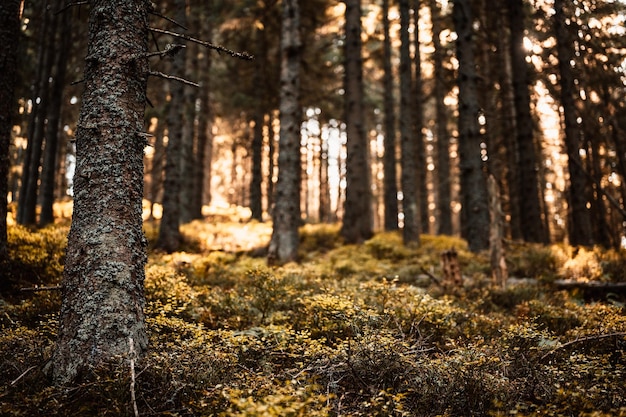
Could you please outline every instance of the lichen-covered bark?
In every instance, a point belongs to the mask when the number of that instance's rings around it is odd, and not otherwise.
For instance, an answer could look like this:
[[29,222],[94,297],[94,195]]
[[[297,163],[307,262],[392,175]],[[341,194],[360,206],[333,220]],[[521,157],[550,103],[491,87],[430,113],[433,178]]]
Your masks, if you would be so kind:
[[563,0],[555,0],[554,9],[555,9],[554,22],[556,35],[560,77],[561,101],[565,126],[565,142],[568,159],[569,181],[568,199],[569,205],[569,217],[568,221],[570,244],[575,245],[582,245],[589,246],[594,244],[590,213],[587,208],[588,196],[585,176],[579,152],[580,151],[579,128],[576,121],[577,115],[574,96],[575,88],[573,71],[570,63],[574,56],[572,42],[566,24],[566,17]]
[[412,134],[411,107],[412,90],[411,85],[411,67],[409,37],[409,7],[408,0],[399,0],[401,26],[400,35],[401,42],[400,51],[400,125],[401,147],[401,186],[403,195],[402,210],[404,214],[403,241],[405,245],[419,244],[420,239],[420,224],[418,200],[419,185],[418,180],[418,152],[417,137]]
[[517,174],[517,189],[519,194],[521,231],[525,241],[532,242],[547,242],[547,233],[544,229],[541,215],[542,209],[539,197],[538,160],[533,133],[533,121],[530,110],[530,99],[528,69],[524,47],[524,5],[522,0],[508,0],[511,30],[511,49],[513,82],[516,123],[516,148],[518,157]]
[[388,14],[389,12],[389,0],[383,0],[382,7],[384,34],[384,41],[383,45],[384,55],[384,126],[385,130],[383,163],[384,175],[384,226],[385,230],[397,230],[399,226],[398,223],[398,202],[397,195],[398,191],[397,180],[396,157],[396,142],[395,111],[393,89],[393,74],[391,60],[391,48],[390,25]]
[[301,215],[300,210],[300,180],[301,176],[300,159],[300,135],[301,111],[299,102],[300,82],[299,74],[301,42],[299,34],[300,18],[300,13],[298,0],[284,0],[282,16],[281,61],[280,118],[280,130],[278,164],[279,174],[276,189],[275,205],[273,213],[273,232],[268,251],[268,263],[281,263],[296,260],[298,247],[298,230]]
[[345,45],[344,81],[345,99],[345,115],[347,142],[346,173],[346,192],[341,233],[346,242],[353,243],[363,242],[371,237],[373,233],[373,219],[370,183],[371,179],[370,168],[368,159],[369,149],[368,139],[365,132],[363,104],[362,45],[361,36],[361,0],[346,0]]
[[0,261],[7,255],[7,225],[6,221],[7,213],[8,176],[9,168],[9,149],[12,125],[11,118],[14,108],[14,92],[16,72],[17,48],[19,37],[19,18],[20,0],[5,0],[0,5],[0,52],[0,98]]
[[458,38],[456,48],[459,63],[458,76],[459,98],[459,151],[461,175],[461,192],[462,208],[461,217],[462,235],[468,242],[470,249],[475,252],[488,248],[489,244],[489,223],[488,200],[486,178],[482,165],[481,144],[483,139],[481,135],[478,120],[479,106],[476,85],[477,78],[474,60],[472,26],[473,20],[470,0],[454,0],[453,19]]
[[77,162],[74,183],[74,212],[69,237],[63,284],[63,301],[59,321],[58,339],[52,358],[52,375],[57,384],[69,383],[77,379],[88,369],[126,356],[129,351],[129,337],[133,340],[135,352],[141,357],[148,344],[143,313],[146,241],[142,231],[142,218],[144,126],[144,112],[148,66],[145,54],[147,50],[147,12],[149,4],[148,0],[95,0],[90,3],[89,38],[85,69],[85,88],[76,136]]

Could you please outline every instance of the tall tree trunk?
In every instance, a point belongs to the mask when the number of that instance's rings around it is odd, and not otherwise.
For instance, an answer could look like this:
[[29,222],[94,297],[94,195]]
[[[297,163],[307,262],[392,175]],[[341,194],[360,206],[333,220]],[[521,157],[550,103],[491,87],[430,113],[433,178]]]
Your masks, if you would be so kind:
[[399,0],[400,12],[400,37],[401,41],[400,50],[400,120],[401,154],[401,185],[403,197],[402,204],[402,211],[404,215],[403,240],[405,245],[419,244],[420,238],[420,226],[418,194],[419,190],[418,171],[417,137],[412,133],[411,100],[412,96],[411,69],[409,30],[410,19],[409,14],[409,0]]
[[36,221],[37,196],[39,185],[41,161],[47,118],[50,107],[50,81],[56,48],[54,41],[57,27],[58,16],[52,9],[51,5],[48,5],[47,18],[49,22],[45,27],[44,52],[40,65],[42,66],[35,100],[39,101],[38,106],[32,108],[36,116],[30,120],[35,123],[31,134],[28,138],[27,152],[29,157],[27,159],[28,163],[24,165],[18,212],[18,222],[27,225],[34,225]]
[[[184,116],[183,108],[184,92],[184,84],[175,81],[170,83],[170,96],[171,96],[167,118],[168,134],[168,141],[166,152],[165,175],[163,197],[163,212],[160,225],[157,247],[169,253],[178,250],[181,242],[180,226],[181,200],[180,191],[182,184],[181,176],[183,151],[182,123]],[[185,64],[186,60],[185,49],[181,49],[174,58],[172,64],[172,74],[182,78],[185,74]],[[175,14],[175,20],[182,25],[186,25],[186,0],[175,0],[174,4]]]
[[268,123],[268,168],[269,174],[267,182],[267,187],[266,191],[267,195],[267,210],[269,215],[273,217],[273,212],[275,192],[275,179],[277,178],[276,171],[277,163],[276,165],[277,143],[276,136],[274,130],[274,119],[273,112],[270,111]]
[[265,69],[268,65],[267,58],[267,43],[265,37],[265,30],[261,29],[256,29],[256,47],[257,51],[255,55],[256,64],[254,77],[256,86],[255,91],[255,96],[256,104],[253,117],[254,121],[254,126],[251,150],[252,156],[252,177],[250,183],[250,200],[251,218],[262,222],[263,213],[262,200],[262,181],[263,177],[262,166],[263,142],[263,132],[266,104],[265,96],[267,95],[265,75]]
[[151,165],[151,179],[148,197],[150,201],[150,220],[154,220],[154,208],[156,203],[160,202],[163,199],[159,197],[163,189],[163,171],[165,159],[165,146],[164,142],[165,130],[165,123],[163,115],[159,120],[155,131],[154,146],[154,152]]
[[93,367],[119,361],[128,356],[131,345],[138,356],[142,357],[148,343],[143,310],[145,302],[143,286],[146,260],[146,240],[142,231],[142,201],[143,191],[144,109],[146,100],[148,27],[148,2],[144,0],[95,0],[91,2],[88,50],[85,69],[85,88],[76,136],[77,160],[74,182],[74,212],[69,236],[63,282],[63,300],[59,321],[58,338],[52,358],[52,373],[56,384],[70,383]]
[[[194,219],[202,219],[202,209],[204,202],[204,186],[208,171],[210,179],[210,169],[206,170],[207,166],[210,167],[210,158],[206,155],[211,155],[206,149],[212,146],[212,114],[210,104],[210,96],[211,82],[210,71],[212,63],[211,55],[209,51],[205,51],[203,57],[203,63],[201,67],[200,84],[200,107],[198,115],[198,133],[196,163],[195,167],[196,173],[194,176],[196,184],[196,193],[193,197],[192,215]],[[210,36],[211,28],[202,31],[204,40],[210,41]],[[210,8],[206,13],[210,16]],[[208,8],[212,7],[209,4]]]
[[450,143],[447,125],[449,117],[444,99],[447,93],[443,63],[444,52],[440,41],[442,16],[436,0],[430,0],[430,7],[432,23],[433,39],[434,48],[433,55],[433,60],[435,83],[434,92],[436,107],[436,115],[437,165],[437,197],[438,223],[437,234],[452,235],[451,189],[450,150]]
[[3,46],[0,50],[0,96],[0,261],[7,257],[7,209],[8,177],[10,166],[9,152],[11,139],[12,118],[15,108],[14,94],[16,77],[17,49],[20,34],[19,17],[21,0],[7,0],[0,3],[0,42]]
[[276,197],[273,215],[273,231],[268,251],[268,264],[281,263],[296,260],[299,240],[298,229],[301,218],[300,205],[301,161],[300,142],[300,127],[302,115],[299,101],[300,91],[300,57],[301,53],[300,26],[300,12],[298,0],[283,0],[282,12],[280,114],[280,131],[278,163],[279,175],[276,187]]
[[398,230],[398,196],[396,157],[396,141],[395,110],[393,90],[393,79],[390,29],[389,16],[389,0],[383,0],[382,14],[384,31],[384,101],[384,150],[383,159],[384,181],[384,230]]
[[476,252],[489,247],[489,226],[488,195],[481,151],[482,137],[478,120],[479,108],[476,84],[477,77],[475,67],[473,47],[474,47],[472,28],[473,24],[473,17],[470,0],[454,0],[453,15],[455,29],[457,33],[457,58],[459,62],[458,78],[459,96],[459,151],[461,175],[461,196],[462,204],[461,221],[462,235],[468,242],[471,251]]
[[[502,203],[504,212],[508,214],[510,218],[508,225],[511,238],[517,240],[522,238],[522,234],[520,222],[521,215],[520,210],[521,205],[520,200],[518,183],[516,142],[517,137],[515,103],[513,89],[513,84],[511,48],[508,7],[504,7],[503,10],[499,10],[499,21],[502,28],[501,35],[497,37],[497,54],[498,62],[496,68],[498,74],[497,79],[500,85],[500,118],[501,132],[500,145],[504,150],[505,156],[501,172],[501,179],[505,179],[502,191]],[[490,148],[496,148],[496,144]]]
[[[184,89],[184,95],[182,137],[181,174],[180,203],[180,223],[188,223],[194,219],[193,213],[193,207],[194,195],[199,191],[196,187],[197,146],[196,123],[196,103],[198,96],[199,88],[185,84]],[[185,79],[197,79],[199,61],[198,60],[198,46],[196,42],[192,42],[187,45],[186,52]],[[189,19],[190,27],[195,27],[194,19]]]
[[346,8],[344,59],[344,65],[345,115],[347,142],[346,175],[346,183],[344,209],[341,234],[347,243],[358,243],[369,239],[373,234],[373,217],[371,201],[369,154],[369,145],[365,127],[363,103],[363,73],[361,27],[361,0],[345,0]]
[[417,172],[419,215],[420,230],[424,233],[430,233],[429,197],[428,186],[428,173],[426,159],[426,146],[423,132],[424,100],[421,55],[421,49],[419,31],[419,26],[420,0],[413,0],[413,4],[414,42],[414,56],[413,60],[414,68],[413,99],[413,115],[412,113],[413,130],[416,142]]
[[509,19],[511,30],[511,49],[514,99],[516,119],[516,152],[518,164],[516,168],[517,174],[517,185],[520,207],[519,211],[522,235],[525,241],[547,243],[547,233],[544,229],[541,214],[541,203],[539,199],[538,158],[533,135],[534,125],[530,110],[530,101],[528,69],[524,47],[524,40],[525,18],[522,0],[508,0]]
[[574,97],[575,89],[574,75],[570,63],[574,57],[572,42],[566,22],[567,17],[564,8],[564,0],[555,0],[554,8],[555,10],[554,21],[557,44],[558,62],[560,74],[561,102],[563,109],[563,116],[565,127],[565,142],[568,159],[569,181],[568,199],[569,205],[569,216],[568,223],[570,244],[589,246],[593,245],[593,235],[590,212],[587,208],[588,192],[586,185],[586,180],[580,155],[579,127],[576,120],[577,116]]
[[42,168],[40,193],[41,197],[41,210],[39,222],[40,227],[54,222],[53,211],[55,181],[56,179],[57,157],[59,150],[59,131],[61,127],[60,123],[63,100],[63,94],[65,83],[68,52],[70,48],[71,36],[71,15],[68,13],[62,13],[61,18],[58,40],[59,46],[54,65],[55,71],[52,83],[48,120],[46,132],[46,140],[43,164]]

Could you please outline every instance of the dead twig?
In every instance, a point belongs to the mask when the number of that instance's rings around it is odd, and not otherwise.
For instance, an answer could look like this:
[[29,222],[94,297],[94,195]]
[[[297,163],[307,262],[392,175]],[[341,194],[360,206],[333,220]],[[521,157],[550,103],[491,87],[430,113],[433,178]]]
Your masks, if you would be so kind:
[[56,12],[55,14],[59,14],[63,12],[71,7],[78,6],[86,5],[89,4],[89,1],[78,1],[76,2],[70,3],[65,6]]
[[164,50],[155,51],[155,52],[146,53],[145,56],[148,57],[158,56],[162,57],[167,56],[173,56],[179,51],[184,48],[186,48],[186,45],[180,44],[167,44]]
[[20,291],[27,292],[51,291],[55,291],[64,289],[62,285],[57,285],[55,286],[50,286],[32,287],[28,287],[20,288]]
[[558,350],[559,350],[577,343],[580,343],[592,340],[598,340],[611,337],[620,336],[626,336],[626,332],[616,332],[614,333],[595,335],[585,337],[576,339],[565,343],[556,347],[542,356],[541,359],[542,360],[551,355]]
[[184,30],[188,30],[188,28],[175,20],[164,15],[158,12],[153,8],[148,12],[151,14],[166,20],[183,29]]
[[174,32],[162,29],[152,27],[148,29],[152,32],[164,34],[179,38],[184,39],[188,41],[196,43],[207,48],[226,53],[233,57],[242,59],[247,60],[251,60],[255,58],[246,52],[238,52],[230,50],[224,47],[219,45],[215,45],[211,43],[197,39],[187,35]]
[[421,266],[420,265],[420,270],[430,278],[436,285],[441,286],[441,284],[440,280],[426,269],[425,267]]
[[27,369],[19,376],[14,380],[12,381],[10,385],[13,386],[22,378],[28,373],[35,368],[36,368],[36,366],[32,366]]
[[166,79],[180,82],[184,84],[196,87],[199,87],[199,84],[193,82],[182,78],[170,75],[155,71],[150,71],[148,75]]
[[130,390],[134,413],[135,417],[139,417],[139,413],[136,401],[135,390],[135,355],[134,344],[132,336],[129,339],[129,349],[130,367],[131,375]]

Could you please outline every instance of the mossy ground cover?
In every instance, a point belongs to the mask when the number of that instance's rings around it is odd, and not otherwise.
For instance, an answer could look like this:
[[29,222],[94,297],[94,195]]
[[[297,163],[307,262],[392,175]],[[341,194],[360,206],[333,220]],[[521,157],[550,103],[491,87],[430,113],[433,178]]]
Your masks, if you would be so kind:
[[[420,248],[404,248],[399,233],[381,233],[362,245],[342,245],[336,225],[302,227],[301,263],[269,268],[261,255],[271,230],[266,223],[224,223],[219,225],[197,222],[183,227],[186,251],[168,255],[151,252],[146,274],[147,318],[151,346],[147,357],[135,366],[136,405],[141,416],[459,416],[564,415],[611,416],[626,415],[625,352],[626,316],[622,296],[613,293],[597,299],[586,299],[578,294],[555,290],[550,283],[556,278],[624,280],[626,257],[619,252],[557,246],[509,245],[508,263],[511,274],[519,278],[533,278],[502,289],[491,286],[487,255],[469,253],[465,242],[457,238],[424,236]],[[55,336],[60,298],[57,291],[20,292],[18,287],[59,284],[67,228],[51,228],[35,232],[13,226],[10,231],[11,261],[4,267],[0,314],[0,415],[32,416],[73,415],[134,415],[130,386],[130,366],[104,366],[71,387],[52,387],[45,371]],[[440,276],[439,254],[453,247],[458,253],[466,284],[460,288],[441,288],[427,275]],[[156,233],[153,225],[145,226],[149,238]]]

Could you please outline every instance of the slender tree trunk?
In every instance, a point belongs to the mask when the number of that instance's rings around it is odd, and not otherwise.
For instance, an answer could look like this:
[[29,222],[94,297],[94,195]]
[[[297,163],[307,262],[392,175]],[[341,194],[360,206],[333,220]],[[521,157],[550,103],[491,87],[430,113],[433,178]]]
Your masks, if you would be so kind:
[[568,197],[569,205],[569,234],[570,244],[589,246],[593,245],[593,236],[590,213],[587,208],[588,196],[586,180],[580,155],[579,127],[576,120],[577,116],[574,96],[575,90],[575,83],[572,68],[570,63],[574,57],[572,42],[566,23],[566,15],[564,9],[564,0],[555,0],[554,9],[555,9],[554,22],[556,34],[558,59],[559,63],[561,95],[561,102],[563,109],[563,116],[565,127],[565,144],[568,157],[569,183]]
[[21,0],[7,0],[0,3],[0,45],[4,45],[0,49],[0,98],[0,262],[7,257],[7,209],[8,177],[10,166],[9,152],[11,139],[12,119],[16,104],[14,97],[17,64],[17,49],[20,34],[19,19]]
[[[183,183],[181,177],[183,149],[182,124],[184,116],[183,108],[184,90],[184,84],[175,81],[170,83],[170,105],[167,117],[168,135],[168,142],[166,152],[165,175],[163,197],[163,214],[161,220],[158,240],[156,246],[169,253],[177,251],[181,243],[180,224],[181,202],[180,190]],[[172,74],[179,77],[184,77],[186,57],[183,48],[174,58],[172,64]],[[175,20],[182,25],[186,25],[186,0],[175,0]]]
[[[196,168],[196,173],[194,176],[196,183],[196,191],[192,211],[192,215],[194,219],[202,219],[202,209],[204,202],[204,185],[208,172],[210,177],[210,169],[206,170],[207,166],[210,167],[210,153],[207,152],[207,148],[211,146],[212,138],[212,116],[210,104],[210,94],[211,84],[210,72],[212,61],[211,56],[209,51],[205,51],[203,57],[203,65],[201,66],[200,87],[200,107],[198,117],[198,135]],[[211,39],[210,35],[211,29],[203,31],[203,39],[207,41]],[[210,16],[210,8],[206,13]]]
[[263,213],[262,202],[262,182],[263,178],[262,167],[263,141],[263,132],[266,104],[265,96],[267,95],[265,75],[265,69],[268,65],[267,58],[267,48],[265,36],[265,31],[261,29],[256,29],[256,45],[257,53],[255,54],[256,64],[254,77],[256,87],[255,92],[256,106],[254,112],[254,126],[251,150],[252,156],[252,178],[250,184],[250,200],[251,218],[262,222]]
[[459,96],[459,151],[461,175],[461,196],[462,204],[461,221],[462,235],[468,242],[471,251],[476,252],[489,247],[489,223],[488,198],[485,174],[483,170],[482,151],[482,138],[478,121],[479,107],[477,96],[476,83],[477,77],[475,69],[473,46],[473,20],[470,0],[455,0],[453,10],[454,23],[457,34],[457,58],[459,62],[458,78]]
[[276,154],[277,150],[276,145],[276,140],[274,132],[273,122],[274,118],[272,112],[270,112],[270,116],[268,122],[268,154],[269,176],[267,182],[267,210],[269,215],[273,216],[275,182],[276,160]]
[[18,223],[23,224],[26,210],[26,191],[29,181],[31,158],[33,143],[32,139],[35,135],[35,128],[38,124],[38,119],[41,118],[40,113],[40,105],[43,101],[38,98],[43,89],[42,80],[46,79],[44,73],[46,68],[43,64],[48,51],[47,42],[49,35],[50,18],[51,14],[48,9],[49,7],[48,2],[45,2],[45,7],[42,7],[41,16],[41,23],[37,33],[38,44],[37,63],[34,80],[31,86],[31,111],[28,120],[28,125],[26,131],[26,137],[28,141],[24,151],[19,190],[17,196],[18,206],[16,219]]
[[391,45],[389,15],[389,0],[383,0],[382,7],[384,34],[384,110],[384,125],[385,129],[384,138],[383,171],[384,169],[384,230],[398,230],[398,194],[396,160],[396,141],[395,111],[393,89],[394,89],[393,80]]
[[424,233],[428,233],[430,229],[429,200],[428,183],[428,173],[426,161],[427,151],[423,132],[424,106],[423,82],[422,75],[421,50],[419,31],[419,24],[420,0],[413,0],[414,43],[414,56],[413,60],[414,68],[413,99],[413,112],[412,116],[413,128],[416,144],[417,162],[418,203],[420,230]]
[[[199,88],[185,84],[184,89],[184,98],[182,128],[181,182],[180,195],[180,223],[188,223],[194,219],[193,212],[193,205],[194,197],[198,190],[196,187],[197,146],[196,123],[196,101],[198,97]],[[187,44],[186,54],[185,75],[185,79],[198,79],[198,45],[193,42]],[[193,18],[190,18],[188,23],[191,27],[195,27]]]
[[296,260],[299,240],[298,229],[301,219],[300,206],[300,186],[301,180],[300,153],[300,127],[302,115],[299,101],[300,91],[300,64],[301,44],[299,31],[300,27],[300,12],[298,0],[283,0],[282,12],[280,115],[280,135],[278,163],[279,175],[276,187],[276,199],[273,214],[273,231],[268,251],[268,264],[281,263]]
[[436,122],[437,128],[436,132],[437,148],[437,193],[438,225],[437,234],[452,235],[451,190],[450,149],[450,143],[447,125],[449,117],[444,99],[447,93],[443,63],[444,52],[440,41],[441,27],[441,15],[436,0],[430,0],[430,5],[432,24],[434,49],[433,54],[433,61],[435,82],[434,93],[436,105]]
[[91,368],[123,360],[128,357],[131,346],[140,359],[148,344],[143,309],[145,302],[143,286],[146,260],[146,240],[142,231],[142,205],[143,187],[144,113],[148,67],[146,55],[148,42],[148,2],[144,0],[93,0],[90,9],[89,39],[85,70],[85,88],[76,137],[77,161],[74,183],[74,211],[69,237],[63,281],[63,300],[59,321],[58,339],[52,358],[52,373],[56,384],[70,383],[82,376]]
[[498,75],[497,79],[500,84],[500,109],[501,119],[500,123],[502,128],[501,143],[505,152],[505,156],[501,179],[505,179],[506,187],[502,189],[503,209],[510,217],[508,224],[511,238],[517,240],[522,238],[520,218],[521,218],[520,210],[521,206],[519,192],[517,166],[518,157],[516,148],[517,138],[515,103],[513,89],[511,46],[510,31],[508,7],[504,7],[504,10],[499,10],[499,17],[500,25],[504,27],[501,32],[501,36],[497,36],[497,52],[498,62],[497,69]]
[[164,142],[165,128],[165,122],[162,116],[158,122],[155,132],[154,147],[154,153],[152,158],[151,171],[151,179],[149,191],[150,209],[150,219],[154,221],[154,205],[159,202],[163,199],[159,197],[163,189],[163,172],[165,156],[165,146]]
[[52,84],[46,138],[45,150],[41,178],[42,177],[40,190],[41,200],[41,210],[39,222],[40,227],[54,222],[53,211],[55,181],[56,179],[57,157],[59,150],[59,141],[61,112],[63,103],[63,94],[65,83],[68,52],[70,48],[71,36],[71,15],[68,13],[64,13],[60,17],[61,21],[59,33],[59,45],[54,65],[55,72]]
[[365,127],[363,103],[363,74],[361,28],[361,0],[345,0],[346,10],[344,59],[345,111],[347,143],[346,174],[346,183],[343,219],[341,234],[347,243],[360,243],[370,238],[373,234],[373,217],[371,199],[369,152],[369,145]]
[[521,221],[521,228],[524,240],[530,242],[547,242],[547,234],[544,229],[541,214],[541,203],[539,199],[539,180],[537,176],[537,167],[538,161],[533,132],[533,121],[530,111],[530,99],[528,69],[524,47],[524,20],[523,0],[508,0],[511,32],[511,46],[513,85],[516,119],[516,153],[518,157],[517,174],[517,187],[519,196]]
[[412,133],[411,100],[412,102],[411,64],[409,38],[409,0],[399,0],[400,12],[400,37],[401,41],[400,52],[400,120],[401,154],[401,185],[403,197],[402,202],[402,211],[404,215],[403,240],[405,245],[419,244],[420,238],[420,226],[418,194],[419,190],[418,175],[418,152],[417,137]]
[[[50,81],[56,48],[54,41],[56,35],[58,16],[49,5],[49,23],[47,27],[42,66],[41,78],[39,82],[39,88],[36,100],[39,100],[39,104],[33,111],[37,110],[33,134],[28,139],[27,151],[30,155],[29,164],[24,166],[24,171],[28,174],[23,179],[19,203],[18,222],[27,225],[34,225],[36,221],[37,194],[38,194],[42,153],[47,120],[50,108]],[[55,4],[61,2],[51,2]]]

